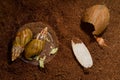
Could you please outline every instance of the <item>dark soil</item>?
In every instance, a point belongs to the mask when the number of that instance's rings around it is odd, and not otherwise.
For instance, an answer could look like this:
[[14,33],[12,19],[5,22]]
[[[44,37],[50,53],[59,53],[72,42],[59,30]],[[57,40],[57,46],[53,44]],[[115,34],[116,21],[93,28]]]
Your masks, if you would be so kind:
[[[0,80],[120,80],[120,19],[120,0],[0,0]],[[39,22],[39,21],[43,22],[51,26],[51,28],[55,31],[59,41],[59,50],[57,54],[50,62],[45,65],[45,69],[41,69],[36,66],[29,64],[24,63],[22,60],[18,59],[10,64],[9,59],[9,55],[11,47],[11,42],[13,39],[18,29],[23,25],[27,23],[34,22]],[[96,4],[104,4],[109,8],[111,17],[110,20],[108,27],[102,36],[110,47],[112,48],[105,48],[107,47],[102,48],[98,45],[96,41],[87,34],[81,29],[81,19],[82,15],[86,8]],[[77,37],[79,38],[85,43],[89,50],[93,59],[94,63],[94,65],[89,69],[85,69],[78,63],[73,54],[71,47],[71,41],[72,37]]]

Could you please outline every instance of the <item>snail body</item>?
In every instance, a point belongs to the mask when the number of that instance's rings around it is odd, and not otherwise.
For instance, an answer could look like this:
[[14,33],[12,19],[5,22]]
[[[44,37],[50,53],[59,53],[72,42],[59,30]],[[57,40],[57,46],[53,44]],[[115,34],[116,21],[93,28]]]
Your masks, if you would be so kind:
[[20,55],[24,50],[25,45],[31,40],[33,35],[31,30],[29,28],[25,28],[27,29],[24,29],[20,31],[18,31],[17,35],[16,35],[14,43],[13,41],[12,54],[12,61],[13,61],[19,57]]

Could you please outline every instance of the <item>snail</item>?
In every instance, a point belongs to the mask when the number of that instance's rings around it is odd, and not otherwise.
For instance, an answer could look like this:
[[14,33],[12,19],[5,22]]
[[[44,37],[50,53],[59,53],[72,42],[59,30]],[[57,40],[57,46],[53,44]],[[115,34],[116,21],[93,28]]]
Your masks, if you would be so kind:
[[[16,35],[15,38],[12,48],[12,61],[13,61],[19,57],[20,59],[26,63],[29,63],[33,65],[39,65],[40,68],[44,68],[44,65],[53,59],[58,50],[58,45],[59,47],[58,42],[59,44],[58,39],[53,29],[48,25],[42,22],[30,22],[32,23],[23,24],[25,25],[21,26]],[[49,28],[49,32],[48,30]]]
[[92,24],[94,27],[94,31],[92,33],[94,37],[100,46],[107,46],[103,38],[101,37],[97,37],[107,28],[108,22],[109,24],[110,14],[108,8],[104,5],[95,5],[87,9],[86,10],[82,18],[82,21],[88,23]]
[[40,33],[38,33],[35,39],[31,40],[31,42],[27,44],[26,48],[25,46],[25,51],[24,55],[26,59],[30,60],[31,57],[38,56],[43,49],[45,45],[47,33],[49,31],[47,29],[49,28],[45,27]]
[[13,42],[12,53],[12,61],[13,61],[19,57],[20,55],[24,50],[24,48],[29,41],[31,40],[33,35],[31,30],[29,28],[25,28],[27,29],[19,30],[15,38],[15,41]]

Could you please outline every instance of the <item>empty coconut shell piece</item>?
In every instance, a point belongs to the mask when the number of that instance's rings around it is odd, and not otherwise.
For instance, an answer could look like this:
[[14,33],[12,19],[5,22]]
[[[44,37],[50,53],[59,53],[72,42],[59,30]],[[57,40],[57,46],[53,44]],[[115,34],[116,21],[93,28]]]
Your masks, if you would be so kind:
[[95,5],[87,9],[86,10],[83,17],[82,16],[82,21],[88,23],[92,24],[94,27],[94,31],[92,33],[96,39],[97,41],[97,36],[99,36],[106,28],[109,22],[110,16],[108,8],[104,5]]
[[97,5],[93,6],[87,9],[85,13],[84,14],[83,19],[82,17],[82,21],[87,22],[93,25],[95,29],[96,30],[92,33],[95,35],[98,35],[102,33],[105,29],[107,26],[109,22],[110,16],[108,8],[104,5]]

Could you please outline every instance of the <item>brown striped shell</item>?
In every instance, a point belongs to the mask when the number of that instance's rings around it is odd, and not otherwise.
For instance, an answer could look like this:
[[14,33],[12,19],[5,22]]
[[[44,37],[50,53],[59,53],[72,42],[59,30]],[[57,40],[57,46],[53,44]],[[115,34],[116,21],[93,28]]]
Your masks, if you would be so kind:
[[38,56],[43,49],[45,45],[46,39],[46,37],[48,32],[47,28],[48,29],[46,26],[45,28],[41,30],[41,32],[37,34],[36,39],[34,39],[29,43],[28,44],[25,48],[25,57],[26,59],[30,59],[31,57]]
[[28,28],[18,31],[17,36],[16,34],[15,40],[13,44],[12,51],[12,61],[13,61],[18,58],[23,51],[26,44],[31,40],[33,35],[31,30]]
[[38,54],[42,51],[45,44],[45,41],[40,40],[36,39],[34,39],[26,46],[25,51],[25,58],[28,59],[35,56],[40,55]]

